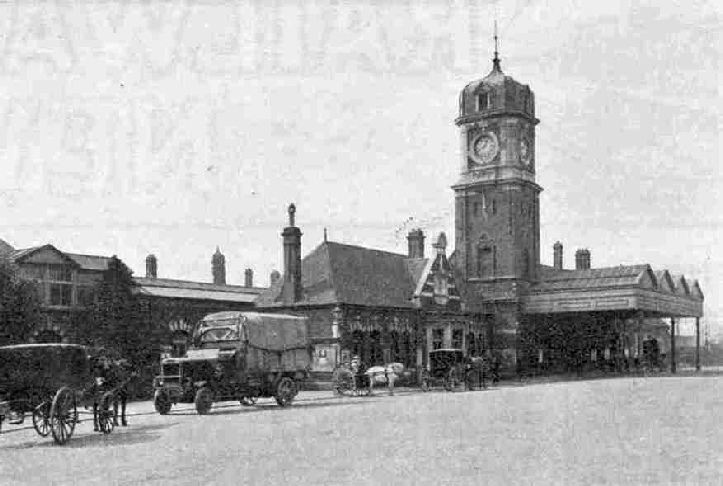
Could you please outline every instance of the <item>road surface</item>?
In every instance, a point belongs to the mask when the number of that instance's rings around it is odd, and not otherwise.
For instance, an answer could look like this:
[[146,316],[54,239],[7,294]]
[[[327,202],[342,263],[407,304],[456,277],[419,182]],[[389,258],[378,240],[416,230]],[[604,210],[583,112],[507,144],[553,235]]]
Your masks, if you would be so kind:
[[0,436],[0,484],[160,484],[187,485],[210,484],[411,485],[466,484],[723,484],[723,428],[718,420],[723,409],[723,377],[643,377],[512,386],[474,392],[401,392],[391,397],[382,392],[373,397],[333,398],[330,392],[302,392],[293,406],[282,410],[272,399],[262,399],[255,408],[231,403],[218,404],[208,416],[198,416],[191,405],[177,405],[167,417],[154,414],[150,401],[130,404],[130,425],[105,436],[92,432],[92,422],[78,423],[74,437],[64,446],[56,446],[50,438],[41,438],[31,429],[6,426]]

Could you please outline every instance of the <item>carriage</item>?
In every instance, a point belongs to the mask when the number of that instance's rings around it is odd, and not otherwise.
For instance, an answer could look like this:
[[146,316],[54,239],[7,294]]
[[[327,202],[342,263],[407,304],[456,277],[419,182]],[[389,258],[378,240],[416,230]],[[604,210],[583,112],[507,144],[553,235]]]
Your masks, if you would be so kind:
[[90,358],[86,347],[73,344],[24,344],[0,347],[0,431],[4,422],[16,425],[23,424],[29,414],[32,418],[33,427],[40,436],[45,437],[51,434],[55,442],[62,445],[71,438],[79,419],[78,406],[96,403],[98,407],[98,427],[104,433],[110,433],[114,427],[112,404],[114,399],[114,392],[94,385]]
[[351,368],[339,367],[332,373],[333,390],[339,395],[343,395],[347,394],[352,396],[369,395],[370,391],[370,382],[371,376],[361,372],[354,372]]
[[442,385],[446,391],[453,391],[465,383],[468,363],[464,350],[460,349],[438,349],[429,352],[429,369],[423,373],[421,382],[422,390],[427,392],[431,387]]

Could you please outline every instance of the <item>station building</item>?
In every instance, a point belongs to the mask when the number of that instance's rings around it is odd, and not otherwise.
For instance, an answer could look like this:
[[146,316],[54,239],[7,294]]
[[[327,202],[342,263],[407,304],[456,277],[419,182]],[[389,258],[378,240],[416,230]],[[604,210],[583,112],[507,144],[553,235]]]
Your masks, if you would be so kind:
[[262,294],[256,304],[261,310],[294,312],[311,316],[316,349],[315,370],[323,374],[355,353],[368,365],[398,360],[413,368],[425,367],[429,350],[442,347],[461,347],[473,354],[489,349],[501,359],[504,369],[518,373],[567,371],[595,368],[622,370],[639,361],[646,341],[654,340],[671,355],[670,363],[674,370],[676,319],[695,318],[697,330],[703,311],[703,296],[698,282],[641,264],[593,269],[588,248],[575,251],[575,268],[563,267],[563,245],[558,241],[552,250],[553,266],[541,264],[540,240],[540,196],[542,189],[536,182],[536,134],[535,97],[531,88],[504,74],[496,52],[490,74],[462,88],[456,122],[460,132],[460,173],[455,185],[454,247],[450,254],[444,233],[436,239],[431,257],[424,257],[424,235],[420,229],[409,233],[409,253],[404,255],[325,240],[301,259],[301,230],[294,225],[295,206],[289,207],[289,224],[283,231],[284,277]]
[[[226,284],[225,258],[218,248],[211,259],[212,282],[201,282],[163,278],[158,278],[158,259],[152,254],[146,258],[146,277],[134,277],[135,290],[146,318],[154,323],[162,344],[159,354],[181,355],[188,346],[194,325],[206,314],[219,311],[252,309],[258,296],[265,288],[253,286],[253,270],[245,269],[243,286]],[[76,326],[95,298],[94,291],[108,265],[110,257],[97,255],[88,255],[64,252],[50,244],[17,250],[5,241],[0,240],[0,256],[18,267],[20,277],[35,283],[42,306],[42,321],[35,331],[32,338],[34,342],[77,342]]]

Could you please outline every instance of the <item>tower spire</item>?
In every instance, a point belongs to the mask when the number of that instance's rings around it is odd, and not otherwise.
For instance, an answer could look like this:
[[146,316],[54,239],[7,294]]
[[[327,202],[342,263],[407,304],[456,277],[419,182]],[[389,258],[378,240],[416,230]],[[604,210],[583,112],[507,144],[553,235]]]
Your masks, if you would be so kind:
[[494,24],[494,43],[495,47],[493,61],[493,70],[501,72],[500,62],[498,48],[498,39],[497,22],[495,19]]

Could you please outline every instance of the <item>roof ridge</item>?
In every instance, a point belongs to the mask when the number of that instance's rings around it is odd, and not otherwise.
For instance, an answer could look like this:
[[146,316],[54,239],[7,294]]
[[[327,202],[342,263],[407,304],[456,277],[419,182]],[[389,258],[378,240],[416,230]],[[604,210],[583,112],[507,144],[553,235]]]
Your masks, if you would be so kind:
[[109,259],[113,257],[111,256],[99,255],[91,254],[68,252],[63,251],[63,253],[68,254],[66,255],[81,256],[86,257],[105,258]]
[[222,287],[226,287],[246,289],[265,289],[265,287],[247,287],[242,285],[232,284],[216,284],[212,282],[201,282],[197,281],[180,279],[161,277],[132,277],[135,279],[141,279],[146,280],[150,282],[156,282],[163,281],[183,283],[202,285],[207,286]]
[[377,252],[405,258],[408,258],[407,255],[400,253],[393,252],[388,250],[383,250],[361,246],[362,245],[355,245],[330,241],[322,242],[322,245],[326,244],[330,244],[352,248],[362,249],[363,250]]

